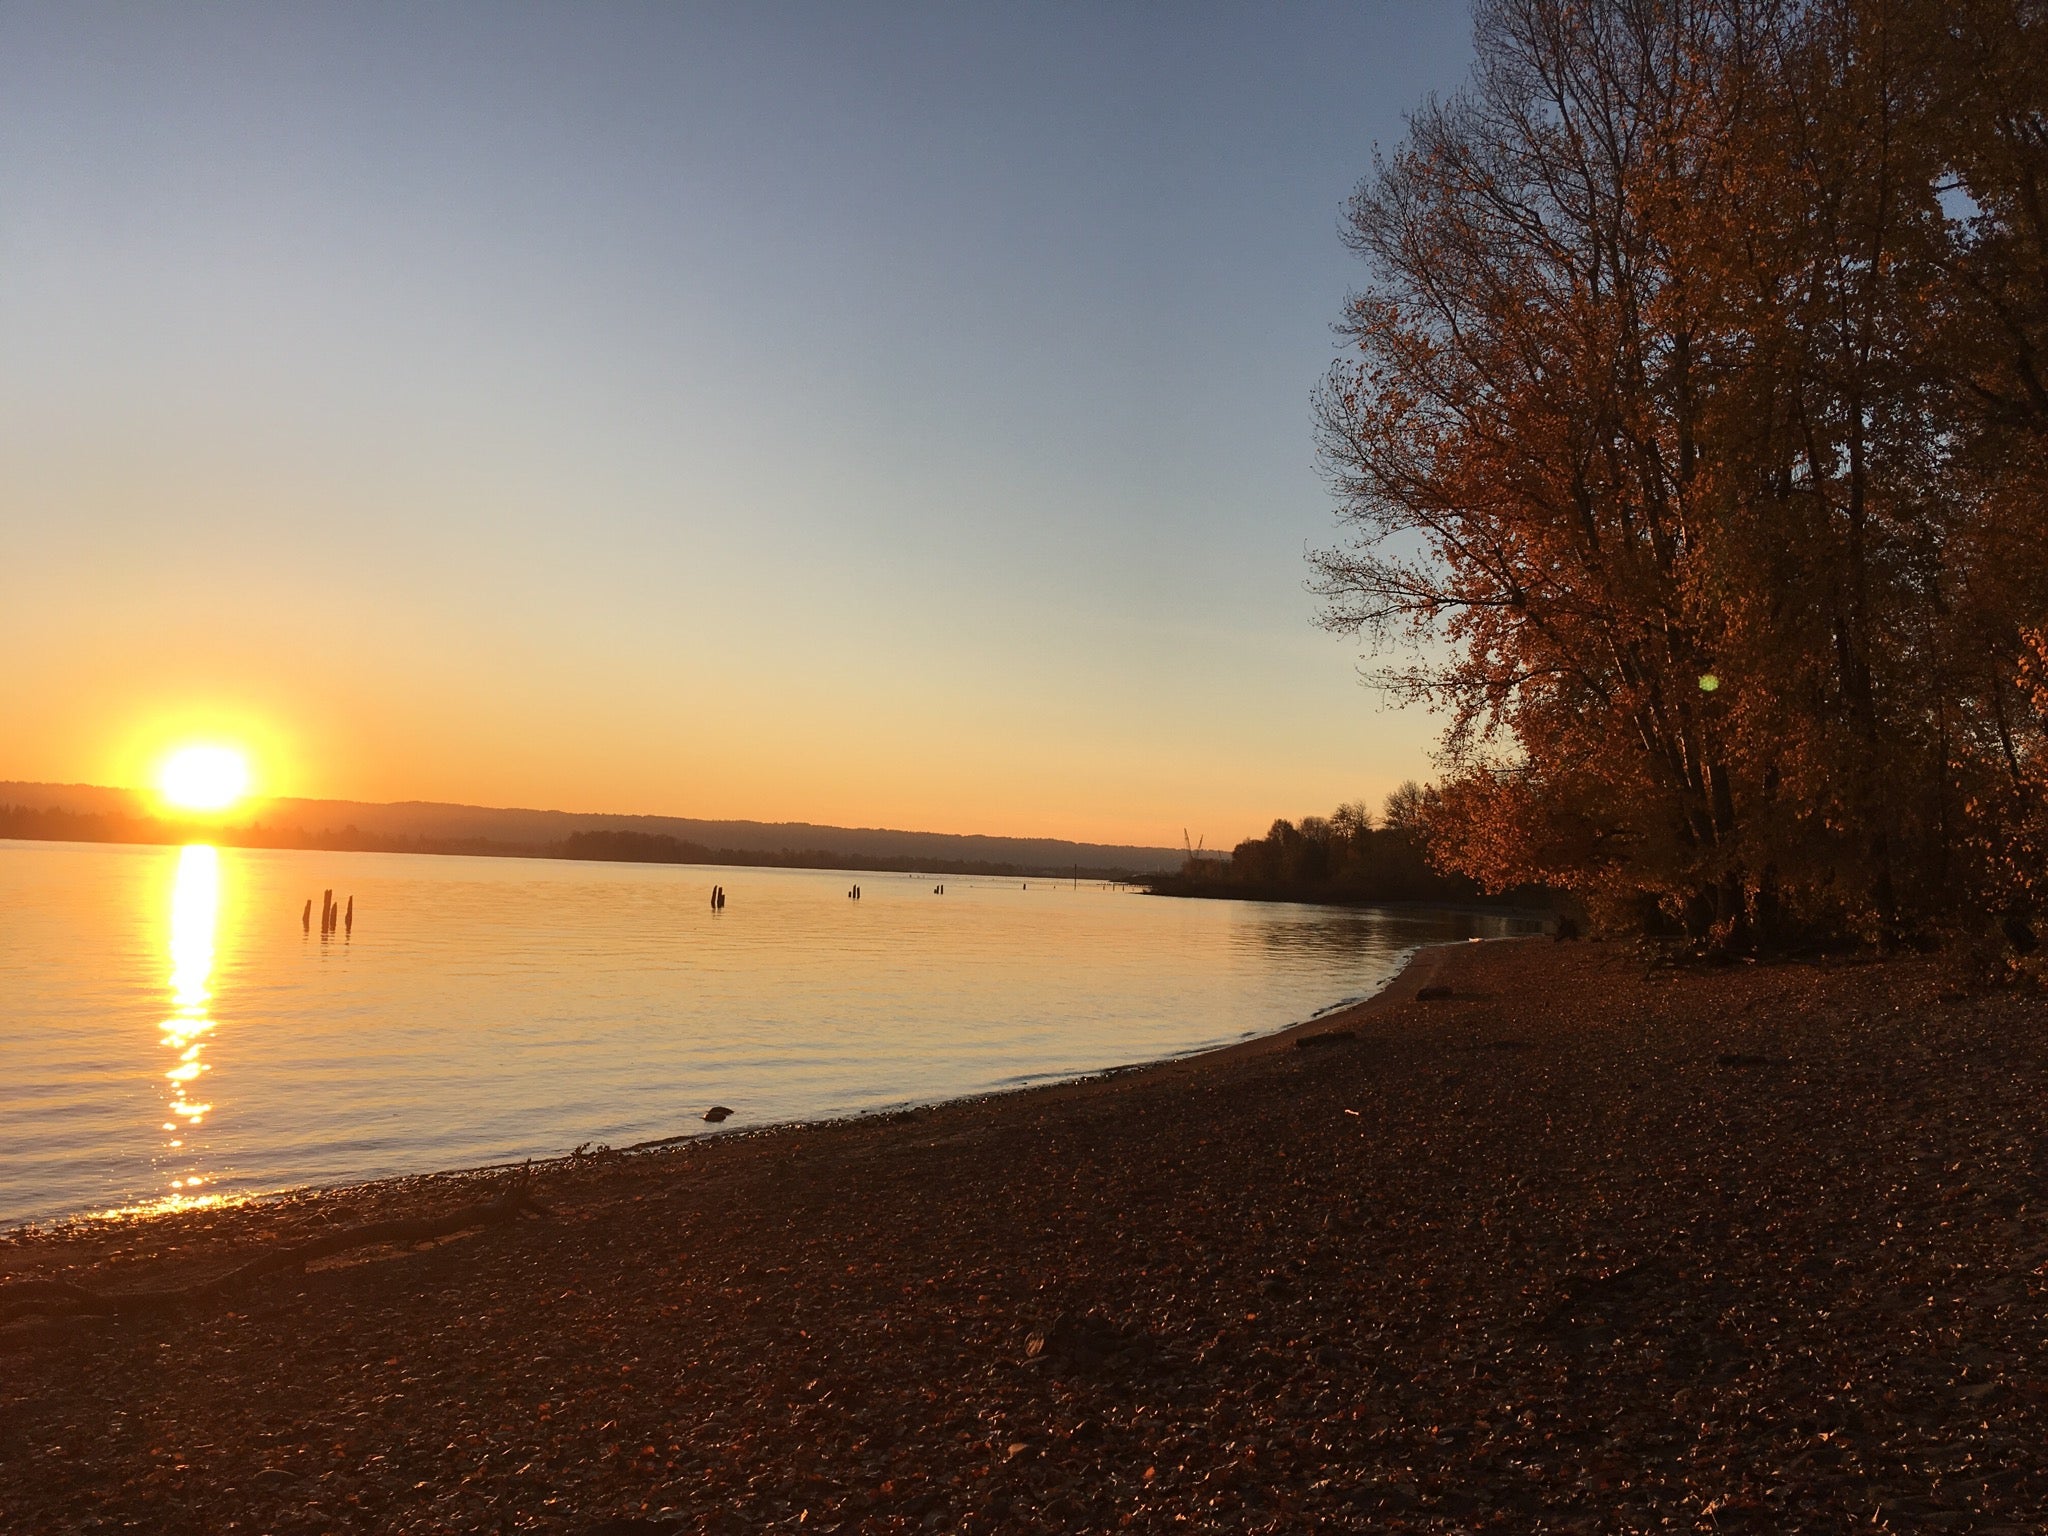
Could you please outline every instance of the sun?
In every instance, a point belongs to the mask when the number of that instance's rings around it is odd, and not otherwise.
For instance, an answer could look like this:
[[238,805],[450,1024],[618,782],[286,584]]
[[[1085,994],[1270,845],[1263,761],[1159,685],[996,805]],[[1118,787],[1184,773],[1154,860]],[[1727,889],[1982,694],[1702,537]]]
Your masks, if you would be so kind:
[[235,748],[217,745],[193,745],[175,751],[164,761],[159,774],[159,787],[164,800],[173,807],[196,812],[219,812],[232,806],[246,794],[252,779],[246,754]]

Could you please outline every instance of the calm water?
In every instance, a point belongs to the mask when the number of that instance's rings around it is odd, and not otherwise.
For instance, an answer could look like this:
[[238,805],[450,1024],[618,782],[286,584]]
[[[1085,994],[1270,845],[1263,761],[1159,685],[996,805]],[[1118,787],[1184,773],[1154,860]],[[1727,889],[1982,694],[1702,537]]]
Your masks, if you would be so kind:
[[[985,880],[869,874],[436,857],[0,843],[0,1224],[561,1153],[581,1142],[620,1144],[704,1129],[702,1111],[722,1102],[734,1128],[977,1093],[1194,1050],[1277,1028],[1378,988],[1417,943],[1505,933],[1504,920],[1158,899],[1090,885]],[[357,905],[352,939],[318,936],[321,892]],[[726,909],[709,910],[712,884],[727,887]],[[315,904],[312,936],[299,926],[306,899]]]

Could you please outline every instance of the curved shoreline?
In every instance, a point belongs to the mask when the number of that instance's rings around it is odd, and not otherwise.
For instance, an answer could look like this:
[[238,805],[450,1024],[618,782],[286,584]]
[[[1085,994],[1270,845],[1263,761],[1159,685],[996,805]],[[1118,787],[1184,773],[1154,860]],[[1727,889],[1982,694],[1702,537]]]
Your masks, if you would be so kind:
[[[978,1100],[535,1167],[530,1188],[551,1215],[326,1258],[167,1313],[0,1326],[0,1529],[215,1531],[635,1532],[1133,1530],[1659,1530],[1741,1509],[1755,1528],[1823,1532],[1863,1525],[2039,1530],[2048,1516],[2048,1344],[2039,1337],[2042,1147],[2048,1146],[2048,1031],[2029,996],[1961,994],[1936,958],[1669,972],[1620,946],[1519,941],[1426,949],[1376,998],[1198,1056]],[[187,1292],[271,1247],[313,1253],[337,1229],[434,1218],[503,1189],[504,1173],[425,1176],[116,1228],[0,1242],[0,1277]]]
[[[786,1120],[659,1138],[605,1151],[632,1154],[683,1145],[768,1136],[804,1128],[869,1123],[950,1107],[998,1104],[1015,1096],[1108,1082],[1180,1064],[1194,1065],[1262,1047],[1279,1049],[1304,1034],[1340,1027],[1404,982],[1420,957],[1431,950],[1457,950],[1469,944],[1513,942],[1509,939],[1472,939],[1419,944],[1409,951],[1381,985],[1365,997],[1341,1001],[1307,1017],[1248,1037],[1199,1046],[1166,1056],[1053,1076],[1039,1081],[928,1100],[913,1100],[839,1116]],[[524,1166],[514,1161],[449,1172],[482,1173]],[[1438,970],[1434,964],[1421,973],[1416,985],[1429,985]]]
[[1406,1001],[1394,992],[1433,984],[1452,954],[1484,946],[1531,943],[1531,937],[1419,943],[1373,994],[1262,1033],[1159,1058],[1096,1069],[1041,1082],[830,1117],[690,1131],[618,1147],[598,1145],[583,1153],[382,1175],[355,1181],[299,1186],[168,1210],[87,1213],[0,1228],[0,1284],[19,1268],[8,1256],[38,1249],[102,1250],[120,1245],[126,1235],[163,1228],[218,1229],[218,1241],[237,1241],[243,1229],[260,1232],[267,1212],[302,1214],[327,1207],[372,1212],[380,1219],[522,1171],[542,1178],[621,1160],[672,1157],[707,1149],[761,1149],[770,1156],[776,1144],[814,1134],[899,1126],[937,1113],[990,1111],[994,1121],[1013,1107],[1057,1106],[1141,1083],[1175,1080],[1285,1052],[1304,1035],[1357,1028],[1385,1008]]
[[140,900],[155,922],[176,916],[179,860],[76,863],[32,951],[14,1031],[28,1051],[12,1093],[18,1156],[0,1167],[0,1229],[189,1207],[183,1196],[234,1200],[565,1153],[578,1143],[637,1144],[690,1132],[714,1101],[739,1111],[725,1127],[845,1115],[1002,1090],[1231,1041],[1369,990],[1417,940],[1506,932],[1511,924],[1468,916],[1221,907],[1202,913],[1087,891],[1024,895],[1000,885],[961,903],[928,901],[913,884],[859,908],[818,872],[775,871],[731,913],[710,915],[669,879],[583,882],[573,903],[543,879],[450,888],[432,871],[385,868],[350,945],[315,946],[297,885],[315,871],[295,858],[262,872],[223,853],[218,968],[198,1057],[161,1066],[199,1072],[220,1109],[198,1128],[163,1130],[185,1089],[152,1067],[163,1009],[186,1006],[161,991],[163,929],[83,970],[62,963],[107,916]]
[[[1437,948],[1454,949],[1468,943],[1503,943],[1503,939],[1439,940],[1414,946],[1376,990],[1365,997],[1334,1003],[1327,1009],[1270,1031],[1155,1058],[1050,1076],[1042,1080],[924,1100],[907,1100],[836,1115],[768,1121],[725,1128],[684,1131],[618,1146],[588,1142],[596,1155],[639,1155],[713,1141],[758,1138],[813,1127],[885,1121],[889,1118],[948,1106],[992,1103],[1009,1097],[1146,1071],[1171,1063],[1197,1061],[1279,1039],[1332,1021],[1375,1001],[1399,983],[1423,953]],[[372,1191],[384,1186],[412,1188],[448,1181],[464,1181],[517,1168],[543,1169],[574,1164],[576,1153],[557,1153],[550,1156],[387,1173],[324,1184],[303,1184],[225,1196],[216,1202],[155,1209],[91,1210],[0,1225],[0,1247],[17,1240],[81,1232],[315,1199],[331,1194]]]

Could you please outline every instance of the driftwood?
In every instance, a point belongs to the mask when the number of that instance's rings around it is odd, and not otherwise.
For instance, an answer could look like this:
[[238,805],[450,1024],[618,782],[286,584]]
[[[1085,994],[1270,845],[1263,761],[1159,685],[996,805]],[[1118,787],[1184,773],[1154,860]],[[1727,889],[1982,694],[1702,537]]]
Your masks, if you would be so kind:
[[434,1217],[384,1220],[330,1233],[302,1243],[269,1250],[221,1274],[183,1286],[103,1293],[63,1280],[26,1280],[0,1285],[0,1326],[32,1314],[110,1316],[161,1310],[214,1297],[232,1287],[333,1254],[371,1245],[431,1241],[472,1228],[493,1226],[515,1220],[524,1212],[546,1215],[548,1210],[532,1197],[529,1178],[521,1177],[499,1196]]

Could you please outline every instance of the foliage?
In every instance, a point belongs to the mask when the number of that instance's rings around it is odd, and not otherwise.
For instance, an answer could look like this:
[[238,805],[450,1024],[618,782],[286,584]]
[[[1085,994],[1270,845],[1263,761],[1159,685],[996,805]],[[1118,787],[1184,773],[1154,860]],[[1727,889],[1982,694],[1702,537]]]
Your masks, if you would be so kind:
[[[1178,875],[1148,882],[1156,893],[1363,904],[1400,901],[1469,902],[1485,897],[1470,878],[1435,867],[1430,860],[1427,821],[1436,800],[1433,792],[1408,782],[1392,793],[1377,824],[1369,809],[1359,801],[1340,806],[1330,817],[1307,816],[1298,823],[1277,818],[1263,837],[1239,842],[1227,858],[1191,856]],[[1542,892],[1517,892],[1524,899],[1541,900]]]
[[2041,637],[2048,622],[2048,374],[2048,125],[2048,15],[2038,3],[1929,0],[1482,0],[1470,87],[1413,115],[1408,138],[1353,197],[1346,234],[1371,271],[1342,322],[1349,349],[1318,397],[1319,437],[1348,541],[1315,557],[1327,624],[1373,643],[1418,642],[1423,661],[1381,672],[1378,682],[1447,712],[1441,793],[1429,819],[1437,857],[1492,890],[1534,880],[1570,889],[1606,913],[1649,913],[1729,944],[1821,927],[1888,941],[1987,911],[2023,933],[2037,898],[2048,760]]

